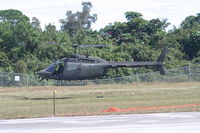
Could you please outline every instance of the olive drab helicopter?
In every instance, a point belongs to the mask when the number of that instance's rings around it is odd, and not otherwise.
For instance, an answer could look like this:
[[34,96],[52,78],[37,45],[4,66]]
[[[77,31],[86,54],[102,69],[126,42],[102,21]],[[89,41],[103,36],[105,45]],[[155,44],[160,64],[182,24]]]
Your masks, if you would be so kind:
[[63,58],[54,62],[46,68],[45,69],[38,72],[38,74],[41,79],[41,80],[46,79],[46,80],[50,79],[61,80],[78,80],[95,79],[104,76],[108,69],[111,68],[132,67],[142,67],[153,66],[157,68],[161,75],[165,75],[165,72],[163,66],[163,62],[168,51],[165,47],[163,51],[161,54],[158,58],[156,62],[127,62],[129,61],[121,62],[110,62],[102,59],[98,57],[93,57],[86,55],[79,55],[77,54],[77,50],[78,48],[89,47],[106,47],[109,45],[73,45],[74,50],[74,54],[67,58]]

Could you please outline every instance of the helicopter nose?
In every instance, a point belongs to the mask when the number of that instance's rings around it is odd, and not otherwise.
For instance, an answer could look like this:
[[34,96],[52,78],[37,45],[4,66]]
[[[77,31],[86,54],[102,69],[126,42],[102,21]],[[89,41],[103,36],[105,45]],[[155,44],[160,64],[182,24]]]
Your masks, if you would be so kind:
[[48,77],[52,75],[52,73],[50,72],[48,72],[44,70],[40,71],[37,73],[39,76],[46,78],[44,77]]

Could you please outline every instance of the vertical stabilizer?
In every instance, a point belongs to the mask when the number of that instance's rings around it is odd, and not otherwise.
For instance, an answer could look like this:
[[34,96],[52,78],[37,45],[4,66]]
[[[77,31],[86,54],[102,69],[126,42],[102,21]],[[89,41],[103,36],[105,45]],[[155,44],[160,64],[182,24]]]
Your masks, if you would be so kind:
[[168,52],[168,49],[166,48],[164,48],[162,53],[160,55],[157,60],[157,62],[159,62],[163,63],[164,60]]
[[[166,48],[164,48],[162,53],[160,55],[157,60],[158,63],[163,63],[166,56],[168,52],[168,49]],[[157,68],[161,75],[165,75],[165,70],[164,72],[163,64],[157,67]]]

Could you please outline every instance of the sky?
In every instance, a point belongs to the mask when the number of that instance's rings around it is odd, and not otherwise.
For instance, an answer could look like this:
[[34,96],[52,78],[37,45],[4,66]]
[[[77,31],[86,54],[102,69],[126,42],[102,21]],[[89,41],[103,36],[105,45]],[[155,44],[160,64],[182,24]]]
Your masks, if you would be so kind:
[[128,11],[140,12],[143,16],[143,18],[149,20],[158,18],[162,19],[166,19],[172,24],[169,28],[174,26],[179,27],[180,23],[187,17],[191,15],[195,15],[200,12],[200,0],[0,0],[0,10],[11,9],[16,9],[21,11],[27,16],[31,19],[34,17],[38,18],[40,20],[42,28],[50,23],[55,24],[59,30],[60,26],[59,20],[66,18],[66,12],[70,10],[74,13],[82,10],[82,4],[81,6],[82,1],[91,2],[93,6],[91,10],[91,14],[97,14],[97,19],[96,23],[92,24],[92,29],[97,30],[104,27],[110,23],[119,22],[124,22],[126,21],[124,13]]

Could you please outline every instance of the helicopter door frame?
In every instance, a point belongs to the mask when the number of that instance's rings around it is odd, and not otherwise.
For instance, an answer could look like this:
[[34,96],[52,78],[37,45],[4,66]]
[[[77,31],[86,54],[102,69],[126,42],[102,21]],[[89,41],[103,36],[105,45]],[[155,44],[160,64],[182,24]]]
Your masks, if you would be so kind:
[[54,69],[56,69],[56,67],[58,67],[57,70],[54,70],[53,74],[55,78],[60,79],[64,78],[63,77],[64,71],[66,64],[66,62],[59,62],[54,65],[56,65]]
[[72,62],[66,62],[66,66],[65,69],[67,70],[64,70],[64,78],[67,79],[73,79],[77,80],[81,78],[80,77],[82,67],[82,63]]

